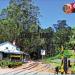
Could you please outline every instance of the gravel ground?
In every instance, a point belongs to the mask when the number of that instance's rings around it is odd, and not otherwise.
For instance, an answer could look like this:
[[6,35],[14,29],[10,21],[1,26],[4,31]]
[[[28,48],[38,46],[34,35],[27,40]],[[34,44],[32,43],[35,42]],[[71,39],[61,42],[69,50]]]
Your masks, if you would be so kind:
[[11,68],[0,68],[0,75],[52,75],[52,71],[50,70],[50,66],[52,65],[47,64],[43,64],[40,62],[35,62],[31,61],[31,62],[24,64],[21,66],[13,69]]
[[[12,69],[14,68],[0,68],[0,75],[55,75],[57,74],[53,74],[56,73],[54,71],[53,64],[43,64],[40,62],[35,62],[31,61],[31,62],[24,64],[22,66]],[[60,73],[58,75],[62,75]],[[72,74],[67,74],[70,75]]]

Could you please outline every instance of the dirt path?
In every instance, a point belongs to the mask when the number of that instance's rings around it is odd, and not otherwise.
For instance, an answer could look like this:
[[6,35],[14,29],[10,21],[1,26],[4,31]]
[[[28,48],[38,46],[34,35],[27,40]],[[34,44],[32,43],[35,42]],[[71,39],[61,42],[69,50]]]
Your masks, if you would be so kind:
[[0,75],[3,75],[1,74],[6,75],[7,75],[11,73],[15,74],[15,75],[26,71],[29,72],[36,72],[34,73],[43,72],[51,72],[50,69],[50,65],[46,64],[43,64],[39,62],[32,62],[34,61],[24,64],[22,66],[12,69],[14,68],[0,68]]
[[27,75],[31,73],[35,73],[33,75],[39,74],[41,72],[45,72],[51,74],[51,73],[55,73],[54,69],[52,64],[43,64],[40,62],[35,62],[31,61],[31,62],[24,64],[22,66],[12,69],[14,68],[0,68],[0,75],[11,75],[9,74],[14,75],[20,75],[18,74],[23,75],[21,74]]

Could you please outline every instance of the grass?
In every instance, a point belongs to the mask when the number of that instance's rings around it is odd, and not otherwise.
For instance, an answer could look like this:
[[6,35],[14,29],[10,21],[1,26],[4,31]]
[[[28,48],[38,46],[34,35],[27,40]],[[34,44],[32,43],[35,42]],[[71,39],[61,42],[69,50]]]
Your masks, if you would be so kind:
[[[64,54],[63,52],[64,57],[71,58],[72,57],[73,59],[74,55],[74,52],[71,50],[64,50]],[[48,60],[49,59],[50,60],[51,59],[52,60],[57,59],[61,59],[62,55],[62,52],[60,52],[60,53],[52,57],[45,58]]]
[[17,67],[22,65],[22,62],[12,62],[8,60],[9,61],[5,60],[1,60],[0,63],[0,67],[4,68],[7,67],[12,68],[13,67]]
[[[45,57],[47,58],[43,59],[43,63],[51,64],[50,63],[55,65],[53,66],[60,66],[61,64],[61,60],[59,63],[57,59],[59,59],[60,60],[62,56],[62,55],[61,51],[60,53],[52,57]],[[63,52],[64,57],[71,58],[75,58],[74,56],[74,52],[71,50],[64,50],[64,54]]]
[[61,62],[58,62],[53,59],[49,58],[47,58],[43,60],[43,63],[55,65],[53,66],[60,66]]
[[72,73],[74,73],[75,75],[75,65],[73,65],[71,69]]

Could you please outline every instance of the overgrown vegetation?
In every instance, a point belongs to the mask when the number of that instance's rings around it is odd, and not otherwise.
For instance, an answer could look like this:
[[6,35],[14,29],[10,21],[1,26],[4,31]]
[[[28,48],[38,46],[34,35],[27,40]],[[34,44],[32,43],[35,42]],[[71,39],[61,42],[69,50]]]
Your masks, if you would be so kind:
[[71,69],[72,70],[72,74],[75,74],[75,65],[73,65]]
[[[45,61],[50,63],[51,60],[60,59],[62,58],[62,52],[61,52],[57,54],[52,57],[53,56],[49,57],[45,57],[44,59]],[[75,56],[74,51],[68,50],[64,50],[63,55],[65,57],[70,58],[74,58],[74,54]]]
[[1,60],[0,63],[0,67],[5,68],[5,67],[14,68],[22,65],[24,63],[20,62],[13,62],[13,61]]

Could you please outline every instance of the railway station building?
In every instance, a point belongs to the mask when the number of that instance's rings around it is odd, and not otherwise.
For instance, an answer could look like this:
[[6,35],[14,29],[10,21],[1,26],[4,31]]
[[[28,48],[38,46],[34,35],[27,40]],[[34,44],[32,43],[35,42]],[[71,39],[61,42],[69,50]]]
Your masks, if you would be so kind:
[[21,49],[16,46],[16,45],[9,42],[3,42],[5,43],[1,43],[0,46],[0,60],[4,60],[17,61],[23,61],[21,60],[26,59],[26,56],[29,55],[23,52],[19,50]]

